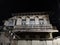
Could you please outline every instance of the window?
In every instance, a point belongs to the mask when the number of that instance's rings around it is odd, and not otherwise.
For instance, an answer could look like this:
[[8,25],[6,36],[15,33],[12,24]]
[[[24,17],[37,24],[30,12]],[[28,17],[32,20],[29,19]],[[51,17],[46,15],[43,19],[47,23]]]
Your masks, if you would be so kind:
[[43,19],[39,19],[39,24],[42,25],[44,24],[44,20]]
[[35,21],[35,19],[30,19],[30,21]]
[[35,24],[35,19],[30,19],[30,24],[33,25]]
[[22,21],[26,21],[26,19],[22,19]]
[[26,25],[26,19],[22,19],[22,25]]
[[12,19],[7,21],[9,22],[8,25],[9,26],[14,26],[15,24],[15,20]]

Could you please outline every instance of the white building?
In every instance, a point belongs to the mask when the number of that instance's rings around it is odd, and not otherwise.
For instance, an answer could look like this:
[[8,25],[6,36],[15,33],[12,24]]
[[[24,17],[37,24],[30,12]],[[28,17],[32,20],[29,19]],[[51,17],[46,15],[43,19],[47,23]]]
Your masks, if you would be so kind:
[[[4,22],[4,30],[7,30],[12,33],[10,34],[13,35],[12,39],[17,39],[17,40],[20,39],[29,39],[27,40],[31,39],[32,39],[32,40],[34,43],[33,39],[40,39],[38,40],[43,39],[43,40],[46,39],[53,39],[52,33],[57,32],[59,31],[51,25],[53,24],[50,24],[49,17],[48,13],[44,12],[33,12],[29,13],[14,13],[11,15],[15,15],[11,18],[10,18]],[[20,44],[20,45],[24,45],[25,44]],[[21,41],[17,41],[20,42],[21,43]],[[32,45],[34,45],[33,43]],[[26,33],[25,34],[25,32],[26,32]],[[17,34],[16,35],[16,33],[17,33]],[[36,33],[36,34],[35,35],[35,33]],[[18,34],[20,35],[17,35]],[[22,37],[22,35],[23,35],[23,36]],[[17,37],[18,38],[16,38],[16,37]],[[22,41],[23,41],[24,40],[22,40]],[[18,44],[19,45],[19,42]]]

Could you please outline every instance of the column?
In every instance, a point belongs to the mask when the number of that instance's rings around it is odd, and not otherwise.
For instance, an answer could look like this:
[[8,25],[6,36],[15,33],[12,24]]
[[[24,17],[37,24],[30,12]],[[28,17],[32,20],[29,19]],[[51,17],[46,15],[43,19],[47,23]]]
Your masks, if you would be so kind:
[[50,35],[50,39],[52,39],[53,38],[52,33],[51,31],[49,34]]

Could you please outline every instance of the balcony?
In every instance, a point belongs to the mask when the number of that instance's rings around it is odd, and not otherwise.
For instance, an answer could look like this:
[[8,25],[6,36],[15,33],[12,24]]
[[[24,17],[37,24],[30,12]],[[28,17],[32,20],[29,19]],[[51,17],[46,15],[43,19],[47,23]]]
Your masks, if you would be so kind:
[[17,26],[18,25],[14,26],[13,32],[19,31],[22,32],[58,32],[58,30],[54,30],[52,26],[51,25],[47,26],[42,25],[44,26],[38,25],[23,25]]
[[25,29],[28,28],[35,29],[33,28],[38,29],[52,29],[52,26],[50,24],[49,26],[41,25],[43,26],[39,25],[18,25],[14,26],[15,29],[18,28],[20,29],[23,28]]

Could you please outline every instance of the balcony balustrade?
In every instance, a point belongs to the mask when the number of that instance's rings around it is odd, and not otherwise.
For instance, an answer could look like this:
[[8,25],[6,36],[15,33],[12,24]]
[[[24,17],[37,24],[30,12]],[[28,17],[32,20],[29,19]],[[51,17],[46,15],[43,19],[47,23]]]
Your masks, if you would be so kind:
[[33,28],[38,29],[52,29],[52,26],[51,25],[47,26],[43,25],[17,25],[13,27],[16,28],[26,28],[24,29],[29,28],[35,29]]

